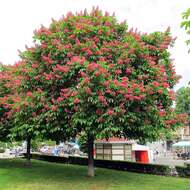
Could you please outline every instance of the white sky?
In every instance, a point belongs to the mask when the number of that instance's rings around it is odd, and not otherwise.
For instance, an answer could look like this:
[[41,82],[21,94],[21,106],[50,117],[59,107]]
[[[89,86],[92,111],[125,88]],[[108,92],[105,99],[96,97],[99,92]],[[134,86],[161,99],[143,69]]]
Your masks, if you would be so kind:
[[58,19],[64,14],[70,11],[74,12],[86,9],[90,10],[94,6],[98,5],[100,9],[107,11],[111,13],[115,12],[117,18],[121,21],[126,20],[130,28],[133,27],[142,32],[151,32],[160,30],[163,31],[170,25],[173,37],[178,36],[174,47],[171,51],[178,75],[179,74],[183,76],[176,88],[186,85],[190,79],[189,72],[190,74],[190,68],[188,65],[190,61],[190,54],[187,53],[188,49],[184,41],[189,38],[185,33],[184,29],[180,28],[181,17],[181,13],[190,7],[190,0],[2,0],[0,6],[0,22],[1,26],[0,33],[0,61],[5,64],[12,64],[19,59],[17,50],[24,50],[25,44],[29,46],[32,44],[33,31],[39,28],[41,24],[48,26],[51,21],[51,18]]

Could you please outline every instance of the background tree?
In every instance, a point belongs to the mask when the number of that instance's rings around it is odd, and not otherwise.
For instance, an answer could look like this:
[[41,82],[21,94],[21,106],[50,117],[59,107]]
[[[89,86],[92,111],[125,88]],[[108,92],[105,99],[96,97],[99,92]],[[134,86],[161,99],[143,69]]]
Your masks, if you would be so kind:
[[188,118],[188,125],[190,128],[190,88],[188,85],[187,87],[183,87],[178,90],[176,94],[176,112],[179,114],[187,114]]
[[176,111],[179,113],[185,113],[189,115],[190,115],[190,88],[188,85],[187,87],[183,87],[178,90],[176,94]]
[[[18,141],[23,140],[27,140],[27,159],[30,163],[30,158],[31,140],[32,136],[33,136],[38,133],[39,134],[37,129],[32,124],[31,120],[34,119],[33,111],[32,109],[32,112],[30,107],[29,102],[31,102],[29,94],[31,93],[25,94],[22,91],[22,94],[19,88],[21,84],[22,77],[20,73],[23,69],[23,64],[16,64],[12,66],[7,66],[3,65],[1,66],[0,81],[0,106],[1,104],[0,111],[0,131],[1,141],[5,140],[9,140],[13,141],[14,140]],[[34,134],[33,129],[35,129],[35,133]]]
[[[184,30],[186,30],[188,35],[190,35],[190,8],[188,8],[184,13],[183,11],[182,16],[183,20],[181,24],[182,27],[186,29]],[[187,45],[189,45],[190,43],[190,39],[186,41]],[[188,51],[189,53],[190,51],[190,50]]]
[[40,90],[36,91],[33,95],[31,91],[24,91],[21,87],[21,82],[23,77],[21,73],[26,71],[27,69],[22,62],[20,62],[12,66],[0,65],[0,108],[0,141],[7,141],[7,140],[11,141],[16,140],[16,141],[27,140],[27,152],[26,157],[30,165],[30,161],[31,155],[30,153],[31,149],[31,140],[37,138],[49,139],[57,141],[65,139],[63,133],[59,130],[52,130],[50,134],[48,131],[43,128],[44,127],[43,123],[38,123],[42,120],[34,113],[42,111],[43,106],[39,102],[40,98],[42,98],[43,94]]
[[74,137],[78,134],[85,132],[87,136],[88,152],[88,176],[94,176],[93,159],[93,147],[94,139],[99,138],[108,138],[112,136],[124,137],[142,140],[154,140],[175,129],[184,119],[182,115],[178,117],[171,108],[175,94],[172,90],[178,79],[167,48],[173,44],[169,30],[163,32],[156,32],[149,34],[142,34],[135,30],[129,30],[125,22],[120,23],[116,20],[115,16],[111,16],[107,13],[103,14],[99,9],[94,9],[89,13],[86,11],[75,14],[69,13],[64,17],[57,21],[54,19],[48,28],[43,26],[34,34],[35,46],[29,48],[21,54],[23,69],[20,73],[22,80],[20,87],[20,94],[24,94],[24,98],[28,95],[29,109],[34,118],[28,118],[28,113],[25,106],[20,108],[19,114],[26,113],[27,121],[32,123],[31,131],[45,134],[52,134],[56,131],[60,131],[66,138]]

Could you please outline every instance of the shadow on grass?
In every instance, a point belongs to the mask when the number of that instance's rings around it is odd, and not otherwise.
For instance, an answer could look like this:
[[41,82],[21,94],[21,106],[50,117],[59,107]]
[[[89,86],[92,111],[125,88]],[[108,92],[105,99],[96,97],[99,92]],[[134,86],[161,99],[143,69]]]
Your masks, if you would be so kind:
[[[87,166],[83,166],[64,164],[52,163],[41,161],[32,160],[32,166],[30,167],[25,166],[26,160],[24,159],[3,159],[5,160],[0,160],[0,170],[3,169],[14,171],[13,173],[18,172],[19,174],[23,174],[22,177],[31,180],[40,178],[41,180],[45,180],[49,179],[57,181],[61,181],[65,180],[70,181],[87,181],[92,181],[105,182],[105,179],[110,182],[119,178],[120,183],[124,182],[133,180],[134,182],[134,176],[138,177],[142,174],[129,173],[127,172],[115,171],[107,169],[95,168],[95,170],[96,176],[93,178],[87,177]],[[122,174],[124,174],[125,172],[125,178],[122,178]],[[127,179],[126,177],[127,174]]]
[[[0,169],[3,168],[9,169],[13,168],[11,169],[18,168],[25,168],[23,167],[27,168],[27,161],[24,159],[20,159],[13,158],[9,159],[0,159]],[[35,164],[31,167],[38,167],[41,165],[39,164]],[[28,168],[30,168],[29,166]]]
[[75,189],[80,190],[94,189],[99,190],[115,189],[134,190],[144,189],[149,190],[174,190],[178,189],[183,190],[189,190],[190,182],[184,179],[179,179],[175,178],[158,176],[141,174],[123,171],[119,171],[108,169],[95,168],[96,177],[92,178],[87,177],[87,167],[83,166],[64,164],[53,163],[47,162],[42,161],[32,160],[32,166],[28,168],[25,166],[26,160],[22,159],[11,159],[9,160],[0,160],[0,176],[6,176],[8,182],[14,184],[24,184],[28,183],[30,184],[34,184],[38,183],[38,188],[40,184],[41,185],[45,184],[52,186],[54,190],[57,184],[57,189],[62,189],[62,185],[68,187],[67,189],[71,190]]

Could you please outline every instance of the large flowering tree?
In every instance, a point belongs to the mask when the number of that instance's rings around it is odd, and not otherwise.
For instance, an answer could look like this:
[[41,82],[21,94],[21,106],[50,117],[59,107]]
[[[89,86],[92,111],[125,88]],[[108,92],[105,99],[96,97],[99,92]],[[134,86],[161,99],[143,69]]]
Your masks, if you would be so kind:
[[11,66],[6,66],[2,64],[0,64],[0,141],[6,141],[9,139],[8,137],[10,134],[11,125],[12,121],[10,104],[11,102],[9,98],[13,93],[13,88],[12,84],[13,78],[13,67]]
[[[51,132],[47,131],[47,126],[44,126],[41,120],[40,114],[36,115],[36,111],[43,111],[43,105],[38,101],[42,99],[43,93],[38,89],[33,95],[32,92],[23,90],[22,82],[23,78],[22,72],[24,72],[27,70],[25,66],[27,66],[23,62],[19,62],[11,66],[9,65],[0,65],[0,141],[17,140],[27,140],[27,159],[30,164],[30,156],[31,142],[32,138],[38,137],[42,138],[55,140],[58,141],[66,138],[64,134],[59,132],[62,130],[51,130]],[[43,128],[46,127],[46,130]]]
[[20,116],[19,122],[23,118],[22,114],[27,115],[23,122],[30,121],[31,130],[39,132],[40,130],[42,134],[55,134],[55,132],[68,138],[84,132],[88,135],[88,145],[89,165],[88,176],[94,176],[93,163],[93,143],[95,138],[108,138],[111,136],[120,136],[142,140],[148,139],[153,140],[165,135],[169,131],[175,130],[183,116],[177,117],[171,107],[174,99],[174,93],[172,89],[178,80],[175,70],[168,51],[168,47],[172,45],[173,41],[169,31],[146,34],[141,33],[135,30],[129,30],[125,22],[120,23],[116,20],[115,16],[111,16],[107,13],[103,14],[98,9],[94,9],[89,13],[86,11],[74,15],[71,13],[57,21],[54,19],[48,28],[43,26],[38,30],[36,30],[34,35],[35,45],[29,48],[21,54],[22,60],[20,64],[24,66],[20,73],[22,80],[19,90],[25,96],[26,106],[20,106],[17,112]]

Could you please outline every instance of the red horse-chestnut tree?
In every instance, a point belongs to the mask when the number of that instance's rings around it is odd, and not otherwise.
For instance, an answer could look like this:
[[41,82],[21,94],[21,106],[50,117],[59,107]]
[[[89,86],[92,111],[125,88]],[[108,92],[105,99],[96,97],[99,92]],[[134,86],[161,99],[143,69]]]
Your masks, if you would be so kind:
[[25,113],[27,118],[23,122],[28,121],[31,126],[33,131],[37,131],[45,135],[57,133],[68,138],[73,137],[84,132],[88,135],[88,176],[94,176],[93,157],[93,143],[96,138],[108,138],[112,136],[122,137],[126,137],[130,139],[149,140],[155,140],[174,130],[184,119],[183,115],[176,115],[172,108],[172,104],[174,99],[174,91],[172,90],[179,78],[176,74],[168,49],[173,44],[174,40],[170,35],[170,31],[160,32],[156,32],[149,34],[141,33],[136,30],[129,29],[125,22],[118,22],[114,16],[110,16],[107,12],[104,15],[99,9],[94,9],[89,13],[86,11],[74,14],[69,13],[64,17],[59,20],[53,20],[49,27],[42,27],[34,32],[34,47],[27,47],[26,51],[21,53],[21,61],[19,64],[24,66],[20,70],[21,82],[19,86],[19,91],[24,97],[25,104],[17,106],[17,114],[20,114],[20,121]]

